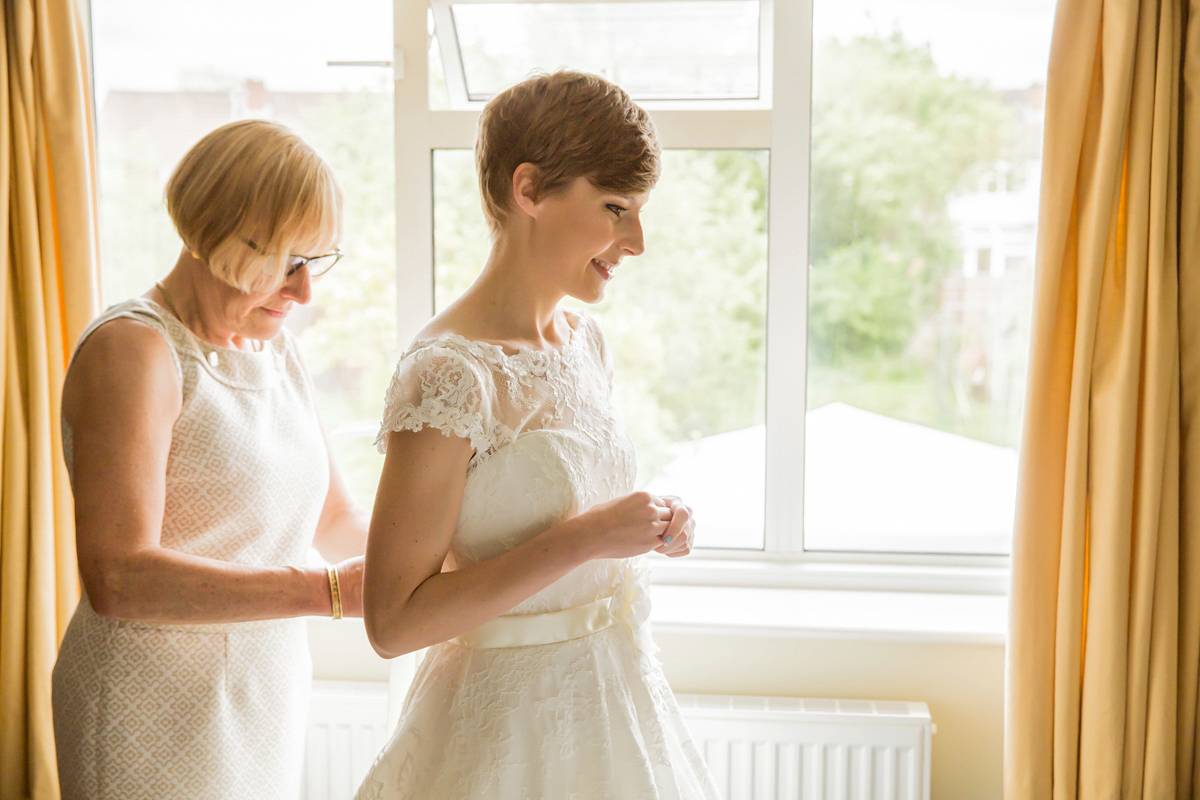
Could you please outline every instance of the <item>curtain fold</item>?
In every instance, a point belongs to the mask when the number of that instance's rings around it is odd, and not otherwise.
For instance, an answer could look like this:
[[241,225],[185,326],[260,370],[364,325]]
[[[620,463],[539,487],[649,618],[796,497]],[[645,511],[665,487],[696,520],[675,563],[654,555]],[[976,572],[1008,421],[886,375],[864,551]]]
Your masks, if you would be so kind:
[[[1180,486],[1200,486],[1200,307],[1200,183],[1200,0],[1191,0],[1187,7],[1182,76],[1179,261],[1181,352],[1181,451]],[[1177,798],[1200,792],[1200,760],[1197,756],[1198,694],[1200,687],[1200,536],[1193,532],[1200,531],[1200,491],[1184,492],[1180,499],[1180,563],[1180,617],[1178,719],[1179,735],[1175,750]]]
[[1058,0],[1048,79],[1033,340],[1015,530],[1006,695],[1005,795],[1008,800],[1200,797],[1195,764],[1197,691],[1200,663],[1200,432],[1196,417],[1200,378],[1200,272],[1196,98],[1200,53],[1195,2],[1184,0]]
[[4,268],[0,273],[0,574],[0,800],[23,798],[48,800],[59,797],[50,700],[50,678],[58,645],[78,598],[71,499],[62,453],[58,411],[69,348],[98,309],[96,177],[90,76],[83,16],[76,0],[4,0],[3,36],[0,40],[0,104],[5,122],[0,127],[0,202],[5,222],[0,231]]

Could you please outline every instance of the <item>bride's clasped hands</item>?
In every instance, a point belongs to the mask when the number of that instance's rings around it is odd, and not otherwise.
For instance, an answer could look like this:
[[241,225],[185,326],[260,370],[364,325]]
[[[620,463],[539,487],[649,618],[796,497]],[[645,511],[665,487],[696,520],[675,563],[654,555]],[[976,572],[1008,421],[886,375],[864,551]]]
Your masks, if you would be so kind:
[[695,525],[691,509],[677,497],[669,496],[660,498],[649,492],[639,491],[600,504],[581,515],[579,519],[595,526],[594,538],[597,550],[591,558],[630,558],[654,551],[673,557],[687,555],[690,551]]

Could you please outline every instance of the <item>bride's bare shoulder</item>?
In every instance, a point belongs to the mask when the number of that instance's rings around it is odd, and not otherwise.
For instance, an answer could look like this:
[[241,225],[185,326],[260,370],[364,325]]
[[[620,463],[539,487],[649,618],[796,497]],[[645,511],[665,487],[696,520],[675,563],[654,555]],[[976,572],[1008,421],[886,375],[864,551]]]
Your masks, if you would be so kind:
[[450,336],[461,336],[468,339],[473,338],[472,315],[469,308],[464,308],[462,304],[456,301],[433,317],[416,335],[414,341],[433,340]]
[[450,337],[457,337],[476,343],[495,345],[507,351],[515,347],[508,339],[497,335],[497,330],[487,323],[483,314],[469,302],[465,302],[465,297],[457,300],[432,318],[415,337],[413,341],[433,341]]

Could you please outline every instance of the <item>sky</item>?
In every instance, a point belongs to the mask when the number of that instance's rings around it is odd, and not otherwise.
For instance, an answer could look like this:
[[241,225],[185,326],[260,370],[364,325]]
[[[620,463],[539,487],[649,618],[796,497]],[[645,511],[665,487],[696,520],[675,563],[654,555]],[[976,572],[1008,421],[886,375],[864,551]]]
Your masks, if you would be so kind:
[[[335,91],[379,84],[388,77],[385,69],[327,67],[328,60],[391,60],[392,8],[390,0],[92,0],[95,78],[101,100],[110,89],[168,91],[183,88],[215,88],[243,78],[258,78],[276,91]],[[996,88],[1019,88],[1044,81],[1053,13],[1053,0],[815,0],[814,27],[816,37],[901,32],[910,40],[929,43],[936,62],[944,72],[988,81]],[[508,40],[511,33],[498,26],[496,36]]]
[[909,41],[929,43],[933,57],[941,70],[964,77],[988,80],[996,89],[1014,89],[1044,82],[1053,20],[1054,4],[1051,0],[825,0],[817,0],[814,12],[814,33],[816,37],[829,36],[845,37],[864,34],[889,34],[898,29]]

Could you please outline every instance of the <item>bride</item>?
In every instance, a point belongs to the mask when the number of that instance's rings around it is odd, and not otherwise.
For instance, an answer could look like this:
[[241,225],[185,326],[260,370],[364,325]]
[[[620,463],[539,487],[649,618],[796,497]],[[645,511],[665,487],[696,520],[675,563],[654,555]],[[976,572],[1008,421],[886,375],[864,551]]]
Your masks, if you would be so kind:
[[596,76],[566,71],[530,79],[493,98],[481,115],[475,159],[494,244],[481,274],[468,290],[426,326],[399,362],[389,389],[378,444],[386,457],[371,523],[364,578],[364,613],[371,644],[387,658],[430,646],[406,700],[398,729],[367,775],[358,799],[533,800],[716,800],[717,790],[684,725],[649,636],[645,554],[653,550],[675,558],[690,552],[694,525],[689,508],[677,499],[634,491],[634,453],[610,402],[612,366],[603,335],[590,316],[558,307],[566,295],[590,303],[601,300],[622,259],[644,251],[639,213],[660,173],[660,147],[650,119],[620,88]]

